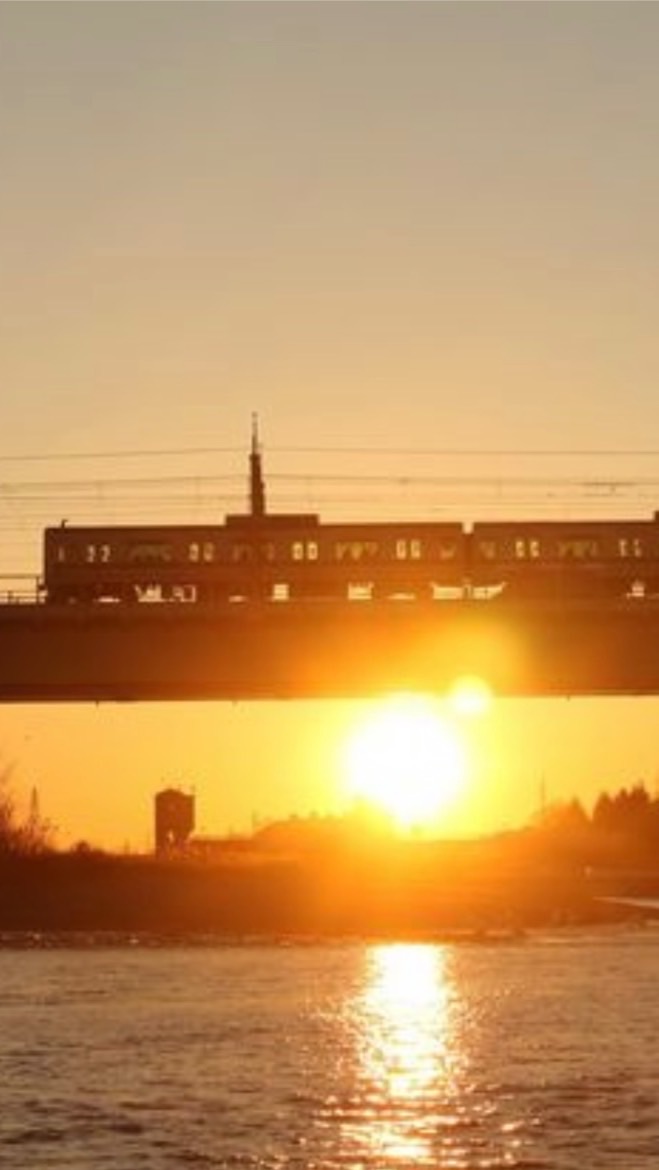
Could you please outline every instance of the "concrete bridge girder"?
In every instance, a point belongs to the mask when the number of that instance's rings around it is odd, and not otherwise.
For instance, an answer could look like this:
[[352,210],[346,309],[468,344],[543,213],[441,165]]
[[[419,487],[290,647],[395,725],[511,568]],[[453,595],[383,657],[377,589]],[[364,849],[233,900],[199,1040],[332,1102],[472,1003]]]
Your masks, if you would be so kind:
[[186,605],[0,606],[0,702],[322,698],[363,697],[400,690],[445,692],[462,675],[482,676],[499,695],[659,694],[659,604],[644,602],[507,605],[487,602],[385,603],[293,603],[207,607]]

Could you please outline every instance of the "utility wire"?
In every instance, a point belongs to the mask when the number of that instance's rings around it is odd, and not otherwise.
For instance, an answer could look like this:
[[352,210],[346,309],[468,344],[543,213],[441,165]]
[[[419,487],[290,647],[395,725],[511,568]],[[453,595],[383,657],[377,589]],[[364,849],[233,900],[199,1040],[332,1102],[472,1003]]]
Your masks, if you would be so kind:
[[[273,446],[264,447],[265,454],[305,455],[341,455],[473,458],[497,457],[544,458],[659,458],[659,448],[534,448],[435,447],[429,448],[365,445]],[[245,455],[246,447],[217,445],[168,448],[135,448],[61,452],[0,453],[0,463],[58,462],[69,461],[130,459],[222,455]]]
[[0,463],[56,462],[84,460],[104,460],[161,457],[197,456],[215,454],[245,454],[245,447],[192,447],[180,448],[107,450],[83,452],[76,452],[5,454],[0,453]]
[[[429,485],[438,487],[501,488],[522,486],[539,488],[570,487],[575,489],[605,491],[628,490],[643,487],[659,487],[659,476],[641,476],[618,479],[606,477],[588,478],[577,476],[491,475],[410,475],[347,473],[271,472],[267,478],[267,483],[328,484],[371,484],[396,488]],[[42,492],[50,493],[59,490],[106,490],[118,487],[131,488],[163,488],[175,485],[199,486],[242,482],[245,478],[241,473],[209,474],[164,475],[156,477],[126,477],[28,481],[14,480],[0,482],[0,494],[13,497],[21,493]]]

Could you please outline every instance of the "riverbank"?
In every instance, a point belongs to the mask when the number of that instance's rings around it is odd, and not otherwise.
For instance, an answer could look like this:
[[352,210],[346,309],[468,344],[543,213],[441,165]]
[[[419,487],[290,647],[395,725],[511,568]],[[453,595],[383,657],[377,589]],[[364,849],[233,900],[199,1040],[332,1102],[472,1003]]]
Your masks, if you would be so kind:
[[301,858],[254,855],[211,865],[185,859],[161,861],[150,857],[121,857],[103,854],[78,855],[53,853],[35,857],[6,857],[0,860],[0,933],[115,932],[125,936],[143,933],[249,936],[398,937],[447,936],[454,932],[516,932],[540,926],[613,922],[632,916],[635,910],[600,900],[599,893],[614,893],[610,881],[605,891],[596,887],[586,867],[533,850],[466,842],[372,849]]

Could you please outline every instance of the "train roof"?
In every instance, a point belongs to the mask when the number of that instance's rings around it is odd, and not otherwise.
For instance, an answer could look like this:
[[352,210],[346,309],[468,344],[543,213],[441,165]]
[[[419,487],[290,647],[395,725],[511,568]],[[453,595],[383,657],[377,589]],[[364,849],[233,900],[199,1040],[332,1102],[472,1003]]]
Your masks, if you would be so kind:
[[233,514],[225,516],[225,526],[232,528],[238,527],[255,528],[284,528],[294,526],[315,527],[321,522],[318,514],[296,513],[264,513],[259,515],[249,514]]

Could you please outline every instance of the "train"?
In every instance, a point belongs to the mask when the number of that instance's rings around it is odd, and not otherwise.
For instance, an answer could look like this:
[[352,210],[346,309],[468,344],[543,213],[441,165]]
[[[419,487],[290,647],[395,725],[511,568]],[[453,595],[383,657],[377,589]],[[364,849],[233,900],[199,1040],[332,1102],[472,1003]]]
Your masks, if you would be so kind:
[[128,603],[155,601],[202,603],[261,600],[437,600],[470,597],[488,599],[504,596],[522,599],[642,597],[659,594],[659,521],[478,522],[468,529],[459,523],[322,523],[316,515],[273,515],[254,522],[248,517],[229,517],[220,525],[82,527],[63,526],[45,529],[43,597],[50,604],[107,602]]
[[219,604],[242,601],[353,600],[440,600],[473,598],[491,601],[503,597],[522,600],[639,598],[659,595],[659,513],[646,520],[494,521],[466,525],[459,522],[363,522],[325,523],[314,513],[271,513],[267,512],[260,449],[254,437],[250,456],[249,507],[244,515],[228,515],[220,524],[112,526],[70,526],[65,523],[45,529],[41,590],[48,604],[157,602]]

